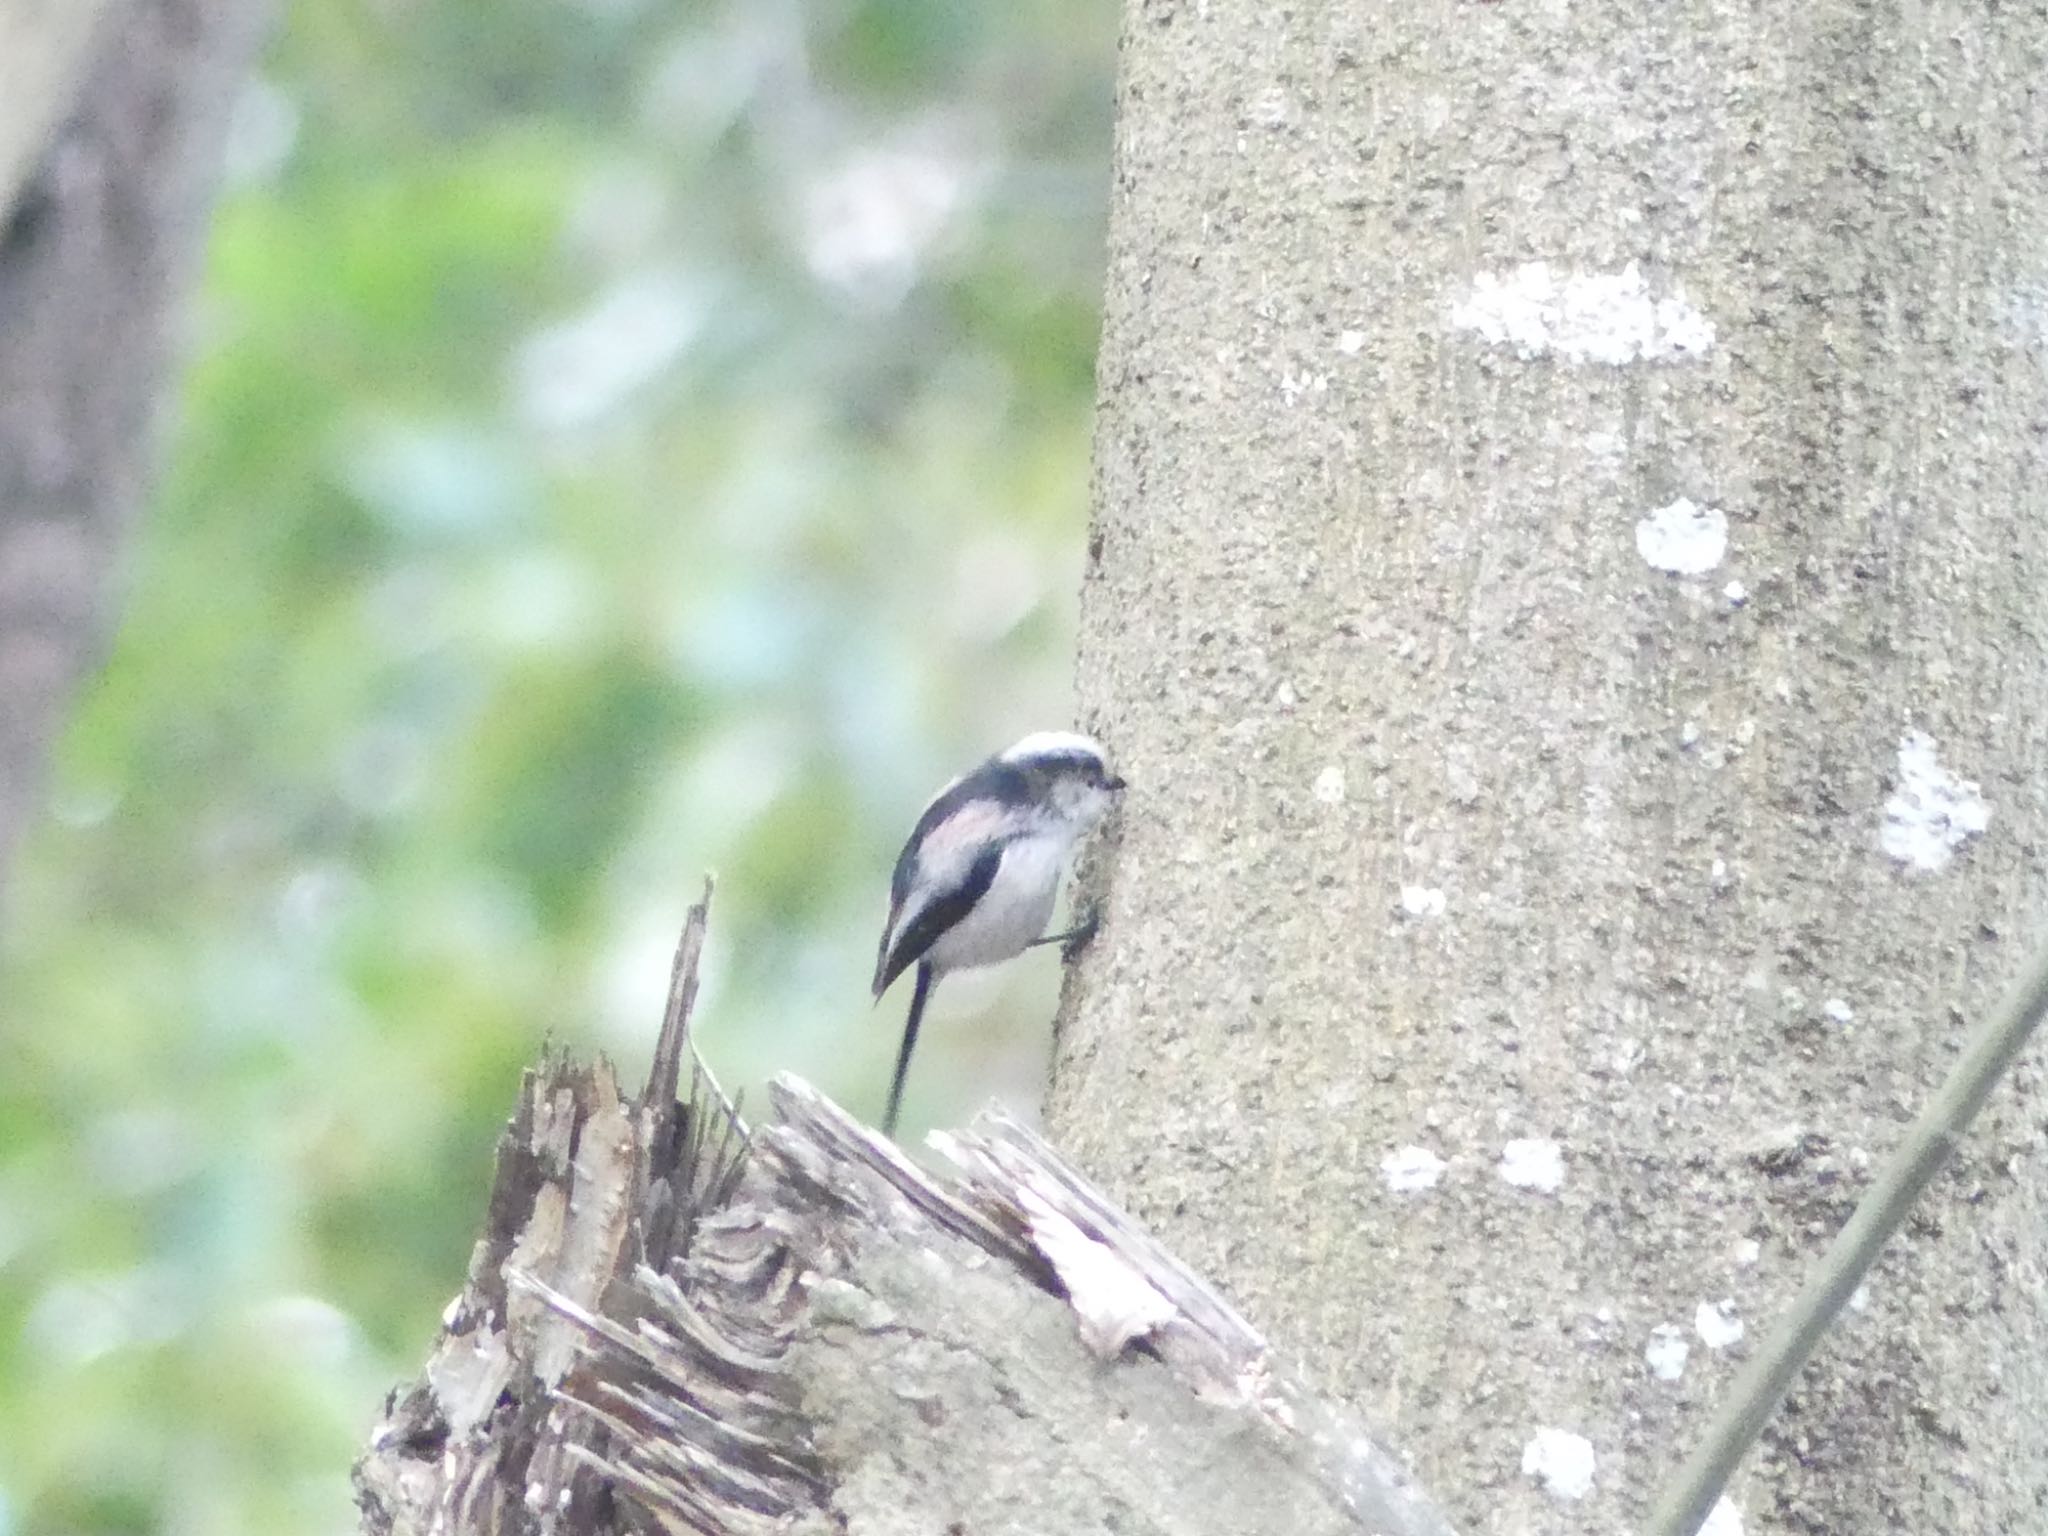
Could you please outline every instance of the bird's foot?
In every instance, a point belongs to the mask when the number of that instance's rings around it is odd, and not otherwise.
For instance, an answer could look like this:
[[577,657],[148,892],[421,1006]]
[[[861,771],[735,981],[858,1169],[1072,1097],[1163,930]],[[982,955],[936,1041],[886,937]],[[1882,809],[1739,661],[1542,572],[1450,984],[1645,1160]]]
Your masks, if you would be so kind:
[[1045,936],[1032,942],[1034,946],[1059,943],[1063,960],[1070,962],[1093,940],[1100,926],[1100,909],[1091,909],[1075,926],[1063,933]]

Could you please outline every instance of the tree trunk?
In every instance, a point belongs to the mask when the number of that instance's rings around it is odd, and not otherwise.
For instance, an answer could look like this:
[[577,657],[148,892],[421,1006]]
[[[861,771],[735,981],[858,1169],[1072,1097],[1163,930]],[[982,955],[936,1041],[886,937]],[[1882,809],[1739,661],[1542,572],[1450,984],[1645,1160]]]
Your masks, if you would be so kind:
[[[1107,924],[1067,1000],[1050,1122],[1062,1146],[1406,1449],[1467,1530],[1623,1530],[1951,1057],[1961,1026],[1998,992],[2042,916],[2048,541],[2039,488],[2048,411],[2048,17],[2040,7],[1741,6],[1707,1],[1429,6],[1133,0],[1126,15],[1092,546],[1079,671],[1084,706],[1134,786],[1106,870]],[[2037,1416],[2048,1345],[2038,1072],[2022,1072],[1885,1261],[1862,1309],[1798,1385],[1732,1497],[1749,1531],[2038,1530],[2048,1496]]]
[[260,0],[0,0],[0,895],[14,846],[37,800],[48,749],[74,685],[99,649],[118,546],[154,467],[153,421],[176,312],[199,249],[235,93],[260,34]]
[[0,209],[12,208],[23,179],[45,150],[53,123],[75,98],[96,27],[111,0],[0,0],[0,139]]

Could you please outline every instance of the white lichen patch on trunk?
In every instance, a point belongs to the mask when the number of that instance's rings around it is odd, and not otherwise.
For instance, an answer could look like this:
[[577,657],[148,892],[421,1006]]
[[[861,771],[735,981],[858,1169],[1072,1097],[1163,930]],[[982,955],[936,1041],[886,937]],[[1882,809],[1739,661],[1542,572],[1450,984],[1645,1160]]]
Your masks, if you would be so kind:
[[1682,1375],[1689,1356],[1690,1348],[1681,1326],[1673,1324],[1660,1324],[1653,1329],[1650,1340],[1644,1351],[1645,1361],[1653,1375],[1664,1381],[1677,1381]]
[[1728,1497],[1724,1496],[1717,1500],[1700,1527],[1698,1536],[1744,1536],[1744,1522],[1739,1508]]
[[1472,331],[1490,345],[1510,347],[1524,360],[1553,354],[1569,362],[1617,366],[1638,361],[1685,361],[1704,357],[1714,345],[1715,326],[1676,289],[1666,298],[1654,298],[1636,262],[1617,272],[1555,274],[1547,262],[1527,262],[1505,275],[1478,273],[1467,295],[1453,304],[1449,321],[1455,329]]
[[1700,575],[1715,568],[1727,554],[1728,526],[1726,515],[1717,508],[1701,506],[1684,497],[1644,515],[1635,525],[1636,546],[1641,557],[1655,569],[1676,575]]
[[1510,1141],[1504,1146],[1498,1168],[1499,1176],[1510,1185],[1554,1194],[1564,1182],[1564,1168],[1561,1148],[1557,1142],[1548,1138],[1523,1138]]
[[1446,909],[1446,897],[1441,889],[1416,885],[1404,885],[1401,889],[1399,904],[1401,911],[1410,918],[1431,918],[1443,915]]
[[1409,1144],[1381,1158],[1380,1169],[1390,1190],[1398,1194],[1416,1193],[1434,1187],[1440,1180],[1447,1167],[1445,1160],[1426,1148]]
[[1546,1427],[1539,1428],[1523,1449],[1520,1468],[1525,1475],[1537,1478],[1554,1497],[1567,1500],[1580,1500],[1590,1493],[1594,1485],[1595,1455],[1591,1442],[1583,1436],[1564,1430]]
[[1702,1301],[1696,1309],[1694,1327],[1702,1342],[1710,1349],[1718,1350],[1726,1348],[1741,1340],[1745,1332],[1745,1325],[1732,1298],[1717,1302]]
[[1944,869],[1957,849],[1986,830],[1991,812],[1976,782],[1960,779],[1939,763],[1933,738],[1915,729],[1901,738],[1897,755],[1898,785],[1885,804],[1880,843],[1885,854],[1910,867],[1930,872]]

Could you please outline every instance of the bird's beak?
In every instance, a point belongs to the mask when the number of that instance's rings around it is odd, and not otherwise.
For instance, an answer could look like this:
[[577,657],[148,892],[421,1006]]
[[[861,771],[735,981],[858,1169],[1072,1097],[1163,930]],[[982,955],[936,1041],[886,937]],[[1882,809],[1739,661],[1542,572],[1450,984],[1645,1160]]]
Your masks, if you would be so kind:
[[1126,782],[1121,776],[1110,776],[1103,781],[1103,787],[1112,792],[1122,792],[1126,787]]

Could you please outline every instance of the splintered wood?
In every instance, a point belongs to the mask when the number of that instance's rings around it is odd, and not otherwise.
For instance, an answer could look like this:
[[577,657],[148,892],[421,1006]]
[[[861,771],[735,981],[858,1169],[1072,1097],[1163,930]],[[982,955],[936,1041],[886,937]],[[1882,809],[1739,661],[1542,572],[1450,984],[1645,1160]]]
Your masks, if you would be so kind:
[[707,912],[701,902],[687,922],[648,1090],[636,1101],[621,1094],[613,1070],[552,1057],[527,1075],[500,1150],[486,1229],[421,1380],[392,1396],[355,1475],[365,1531],[372,1533],[830,1533],[1137,1533],[1450,1536],[1394,1456],[1309,1392],[1233,1309],[1115,1208],[1031,1131],[998,1114],[933,1142],[958,1172],[941,1180],[795,1079],[775,1083],[767,1123],[749,1129],[690,1051],[686,1036]]

